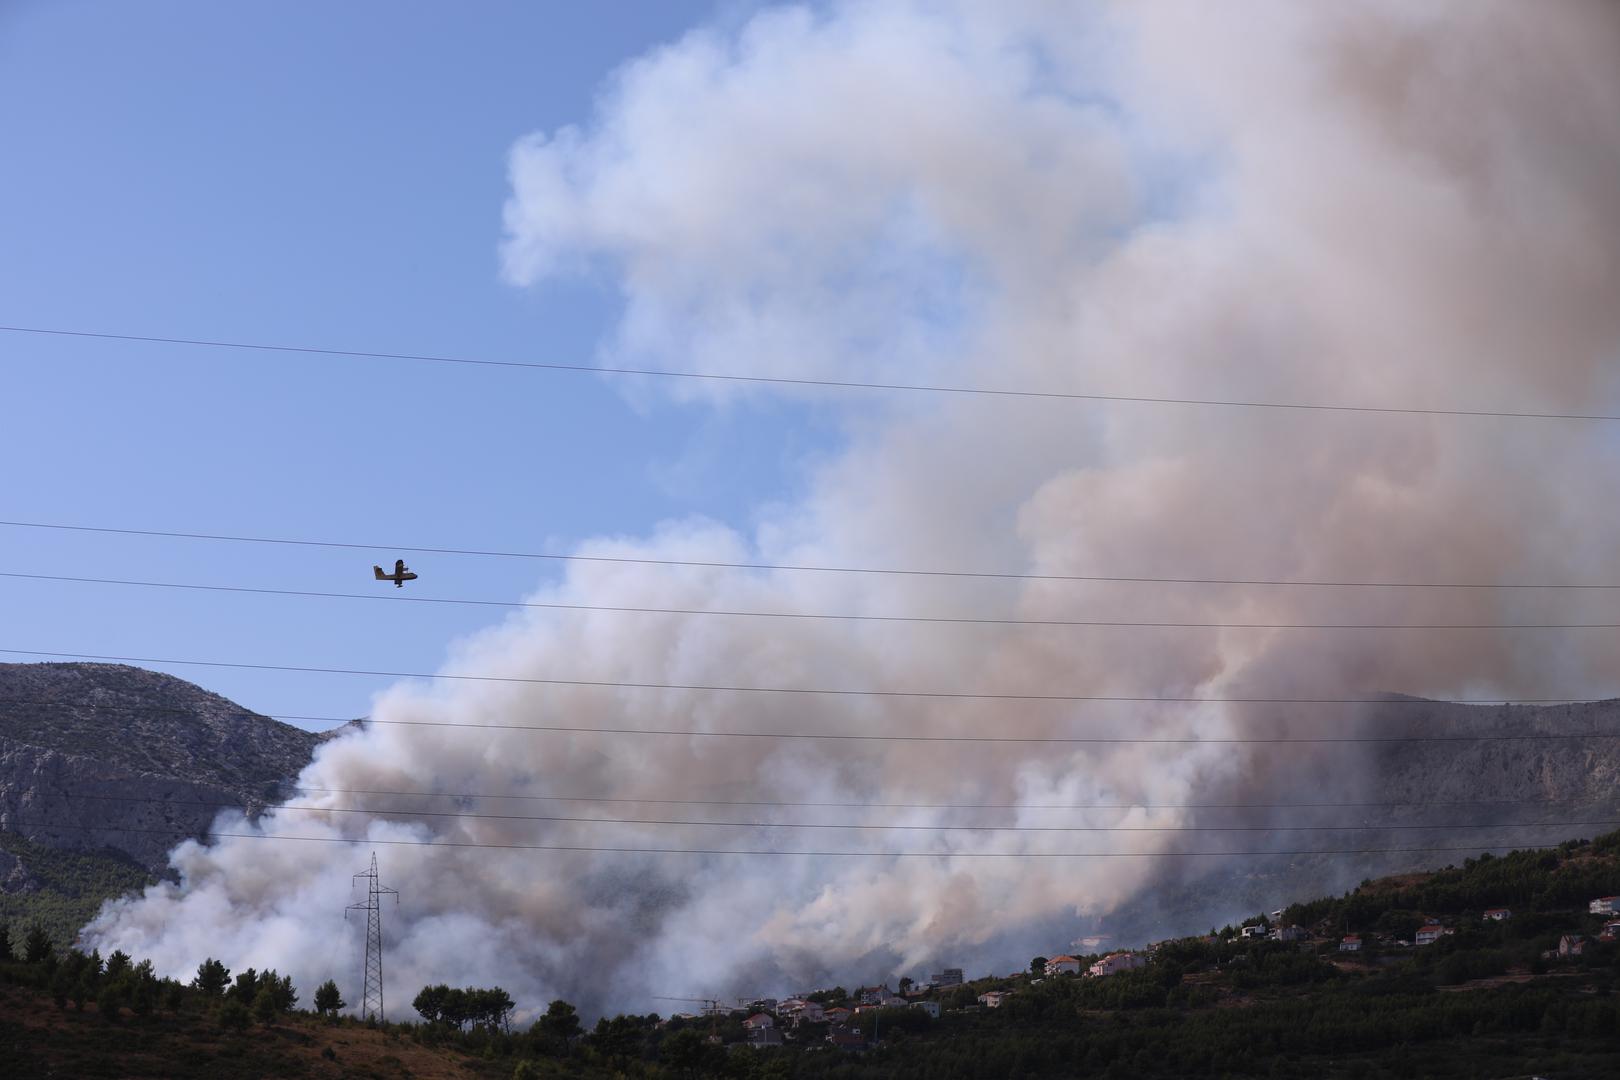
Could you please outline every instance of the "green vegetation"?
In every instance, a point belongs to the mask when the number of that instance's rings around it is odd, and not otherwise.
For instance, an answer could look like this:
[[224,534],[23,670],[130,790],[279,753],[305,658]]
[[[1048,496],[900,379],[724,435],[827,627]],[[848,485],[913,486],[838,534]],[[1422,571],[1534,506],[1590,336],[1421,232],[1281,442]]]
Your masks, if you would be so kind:
[[[54,949],[46,934],[9,934],[33,960],[0,960],[0,996],[75,1025],[72,1044],[18,1040],[20,1025],[0,1009],[0,1045],[20,1052],[15,1076],[208,1075],[228,1044],[231,1076],[406,1076],[413,1052],[455,1059],[454,1076],[674,1080],[710,1076],[738,1080],[1024,1077],[1568,1077],[1620,1076],[1620,945],[1596,939],[1603,920],[1587,913],[1592,895],[1619,893],[1620,833],[1547,851],[1472,860],[1428,875],[1370,882],[1342,897],[1293,905],[1283,923],[1315,927],[1315,941],[1243,940],[1231,926],[1209,936],[1159,943],[1144,966],[1101,978],[1046,975],[1035,962],[1028,972],[928,993],[945,1011],[937,1021],[919,1008],[896,1007],[858,1013],[840,1036],[850,1050],[829,1044],[827,1023],[789,1028],[786,1046],[748,1047],[741,1016],[603,1018],[587,1031],[571,1003],[553,1000],[526,1031],[511,1031],[512,1001],[503,989],[424,986],[413,1003],[423,1022],[364,1025],[352,1018],[319,1018],[299,1011],[291,980],[247,968],[233,978],[223,962],[204,961],[190,985],[154,976],[150,963]],[[116,1029],[128,1046],[167,1038],[163,1069],[139,1070],[109,1047],[92,1057],[97,1031]],[[317,1050],[316,1039],[376,1035],[389,1050],[363,1067],[345,1058],[360,1042]],[[1439,917],[1454,932],[1425,947],[1396,944],[1409,927]],[[314,993],[314,1006],[324,1017],[343,1006],[337,985],[329,980]],[[1355,955],[1338,952],[1338,934],[1346,925],[1362,933],[1365,949]],[[1561,956],[1554,949],[1562,935],[1580,934],[1586,939],[1580,956]],[[841,986],[810,995],[827,1003],[848,1001]],[[1486,907],[1511,906],[1510,920],[1485,922]],[[1007,991],[998,1008],[979,1005],[979,995]]]
[[42,887],[37,891],[0,895],[0,921],[14,926],[35,925],[43,928],[57,948],[64,949],[73,943],[79,929],[93,918],[105,900],[142,889],[155,881],[143,868],[121,853],[109,849],[99,852],[68,851],[36,844],[15,833],[0,831],[0,849],[20,859]]

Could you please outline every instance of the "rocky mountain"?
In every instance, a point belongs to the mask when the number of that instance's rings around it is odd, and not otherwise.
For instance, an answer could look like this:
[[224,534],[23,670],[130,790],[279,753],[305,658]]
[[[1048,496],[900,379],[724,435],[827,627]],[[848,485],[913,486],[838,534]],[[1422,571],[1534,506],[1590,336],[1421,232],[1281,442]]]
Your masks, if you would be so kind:
[[255,713],[181,679],[130,666],[86,663],[0,664],[0,899],[33,897],[30,904],[0,903],[3,910],[47,913],[53,925],[72,918],[81,905],[61,902],[83,899],[92,911],[103,895],[134,886],[165,871],[167,853],[181,838],[203,836],[224,803],[251,811],[280,798],[324,737]]

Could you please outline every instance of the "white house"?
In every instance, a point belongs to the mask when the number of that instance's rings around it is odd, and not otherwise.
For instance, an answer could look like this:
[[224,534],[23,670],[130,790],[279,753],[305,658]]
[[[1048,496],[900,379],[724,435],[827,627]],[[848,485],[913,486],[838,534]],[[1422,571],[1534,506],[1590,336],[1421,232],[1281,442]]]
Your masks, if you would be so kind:
[[1079,960],[1072,956],[1064,955],[1049,959],[1045,966],[1045,974],[1049,976],[1060,974],[1077,974],[1080,969]]
[[1339,951],[1344,952],[1359,952],[1362,948],[1362,939],[1356,935],[1350,935],[1342,938],[1339,947]]
[[1582,955],[1584,948],[1584,940],[1580,934],[1566,934],[1561,936],[1556,953],[1561,957],[1569,957]]
[[1259,925],[1242,927],[1241,936],[1245,939],[1262,938],[1266,936],[1267,932],[1266,927]]
[[1446,933],[1446,929],[1438,923],[1429,923],[1418,929],[1414,937],[1415,944],[1420,945],[1432,944]]
[[761,1012],[753,1015],[743,1021],[744,1027],[750,1031],[775,1027],[775,1019],[770,1014]]
[[911,1007],[919,1009],[926,1013],[932,1019],[939,1019],[941,1010],[939,1002],[930,1000],[924,1000],[911,1003]]
[[1009,992],[1000,991],[992,991],[978,996],[978,1002],[986,1008],[998,1008],[1002,1005]]
[[1589,914],[1613,914],[1620,913],[1616,908],[1620,908],[1620,897],[1614,896],[1609,896],[1592,900],[1589,904]]
[[1130,953],[1115,953],[1101,959],[1092,964],[1089,970],[1089,975],[1095,977],[1105,976],[1146,966],[1146,960],[1141,956]]
[[1271,935],[1272,940],[1283,942],[1294,942],[1307,940],[1309,936],[1308,932],[1299,926],[1280,927],[1274,930]]

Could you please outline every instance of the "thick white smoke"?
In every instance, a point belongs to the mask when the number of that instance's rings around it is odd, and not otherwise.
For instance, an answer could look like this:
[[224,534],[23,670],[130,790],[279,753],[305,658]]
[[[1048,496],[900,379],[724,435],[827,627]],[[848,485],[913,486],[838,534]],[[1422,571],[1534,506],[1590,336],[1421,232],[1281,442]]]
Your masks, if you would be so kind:
[[[615,276],[626,299],[611,362],[711,372],[1220,399],[1615,413],[1620,303],[1620,22],[1603,3],[1469,3],[1150,5],[861,4],[763,10],[735,31],[699,31],[620,70],[588,125],[524,138],[512,151],[505,271],[523,286],[588,267]],[[581,552],[663,559],[1152,576],[1496,582],[1619,579],[1610,424],[805,391],[847,416],[846,449],[815,466],[803,500],[762,509],[752,530],[674,521],[651,537],[588,543]],[[1066,945],[1083,918],[1128,906],[1163,872],[1154,859],[973,859],[977,853],[1253,848],[1255,836],[729,829],[282,812],[265,819],[266,831],[355,838],[355,845],[231,840],[176,849],[179,882],[107,908],[88,935],[181,973],[209,954],[292,972],[303,986],[352,971],[360,927],[332,925],[376,839],[522,844],[938,851],[941,858],[743,857],[381,847],[384,875],[407,899],[387,912],[391,1001],[429,982],[503,984],[529,1009],[560,995],[596,1008],[669,1011],[651,996],[773,993],[833,981],[922,973],[940,961],[1007,969]],[[1169,697],[1574,696],[1612,689],[1612,636],[1575,633],[1050,628],[546,612],[517,616],[453,650],[446,673],[657,683]],[[1264,801],[1322,762],[1230,745],[1000,745],[571,735],[380,725],[327,744],[302,779],[310,788],[850,803],[1014,803],[1022,810],[834,809],[364,798],[312,792],[299,805],[387,805],[484,813],[839,821],[892,825],[1189,824],[1192,810],[1048,811],[1053,803]],[[593,604],[862,614],[1274,623],[1579,621],[1602,611],[1586,594],[987,581],[580,563],[537,599]],[[1351,730],[1350,709],[756,694],[451,682],[393,690],[376,703],[378,719],[807,733],[1218,736]],[[738,408],[775,389],[691,382],[635,388]]]

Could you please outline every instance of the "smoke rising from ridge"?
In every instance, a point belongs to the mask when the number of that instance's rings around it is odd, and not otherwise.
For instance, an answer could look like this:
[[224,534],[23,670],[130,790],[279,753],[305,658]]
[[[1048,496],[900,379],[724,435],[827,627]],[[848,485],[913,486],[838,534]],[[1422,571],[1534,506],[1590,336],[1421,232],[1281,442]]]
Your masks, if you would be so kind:
[[[1329,7],[1134,5],[1075,14],[1067,5],[884,4],[762,10],[736,30],[700,30],[621,69],[586,126],[526,137],[512,149],[504,267],[519,286],[590,268],[619,281],[625,313],[605,353],[614,364],[741,374],[1374,406],[1616,412],[1620,306],[1620,19],[1603,4],[1364,4]],[[644,538],[598,539],[581,551],[674,559],[1098,574],[1486,582],[1618,579],[1612,424],[840,393],[805,389],[800,396],[844,409],[845,447],[814,466],[802,500],[762,509],[752,530],[679,520]],[[405,894],[389,926],[391,1001],[428,982],[503,984],[529,1009],[559,995],[594,1008],[652,1010],[651,995],[761,994],[958,963],[1009,970],[1066,944],[1080,922],[1138,900],[1174,860],[973,859],[980,852],[1208,850],[1263,841],[1168,833],[831,833],[338,815],[280,810],[266,830],[356,838],[356,846],[227,840],[175,849],[180,882],[107,907],[87,936],[183,973],[208,954],[294,973],[301,986],[347,972],[363,926],[327,933],[371,840],[940,851],[940,859],[694,856],[386,848],[383,877]],[[526,611],[453,648],[445,672],[671,683],[1183,697],[1576,696],[1614,691],[1613,638],[1603,632],[1296,631],[955,626]],[[326,744],[301,780],[315,788],[883,803],[1018,803],[1020,811],[752,809],[784,819],[900,824],[1194,825],[1197,810],[1046,811],[1049,804],[1279,800],[1303,784],[1352,793],[1365,778],[1295,747],[974,745],[572,736],[378,725]],[[1284,622],[1576,621],[1613,614],[1602,594],[1508,590],[1350,589],[986,581],[578,563],[536,599],[593,604],[950,616]],[[379,719],[803,732],[1211,737],[1354,732],[1361,716],[1346,706],[1004,702],[464,683],[393,688],[374,707]],[[698,404],[741,409],[764,390],[694,382],[666,390]],[[540,804],[489,798],[456,807],[483,813],[541,813]],[[453,803],[371,797],[365,804],[444,811]]]

